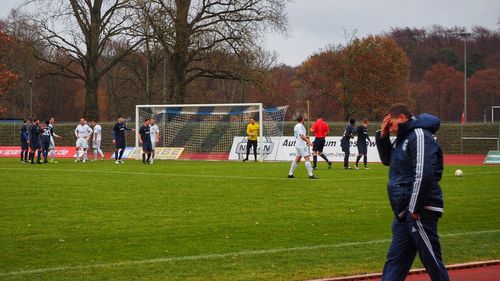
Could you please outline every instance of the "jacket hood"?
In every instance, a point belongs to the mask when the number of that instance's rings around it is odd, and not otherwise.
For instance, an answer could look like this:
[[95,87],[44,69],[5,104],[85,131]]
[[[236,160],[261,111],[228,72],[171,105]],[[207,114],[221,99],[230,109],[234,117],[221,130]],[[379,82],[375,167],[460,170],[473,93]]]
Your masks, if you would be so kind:
[[409,132],[417,128],[421,128],[427,130],[433,134],[434,134],[439,130],[440,126],[440,119],[432,114],[423,113],[415,117],[413,117],[409,121],[405,123],[400,125],[398,129],[398,137],[403,137]]

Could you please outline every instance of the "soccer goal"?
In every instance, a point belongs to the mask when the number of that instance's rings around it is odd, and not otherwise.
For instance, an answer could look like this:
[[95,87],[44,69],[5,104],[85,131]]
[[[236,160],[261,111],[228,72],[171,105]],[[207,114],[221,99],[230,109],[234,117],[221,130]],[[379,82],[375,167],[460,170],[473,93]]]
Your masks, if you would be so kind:
[[[262,162],[263,154],[262,143],[266,137],[283,136],[284,122],[285,116],[288,106],[283,106],[264,109],[262,103],[242,103],[238,104],[198,104],[154,105],[136,105],[136,129],[137,131],[147,117],[154,119],[160,130],[160,140],[156,150],[170,149],[182,150],[182,159],[227,160],[234,138],[240,136],[246,136],[246,128],[250,118],[254,118],[260,125],[259,140],[259,157]],[[136,136],[135,150],[139,151],[139,142]]]

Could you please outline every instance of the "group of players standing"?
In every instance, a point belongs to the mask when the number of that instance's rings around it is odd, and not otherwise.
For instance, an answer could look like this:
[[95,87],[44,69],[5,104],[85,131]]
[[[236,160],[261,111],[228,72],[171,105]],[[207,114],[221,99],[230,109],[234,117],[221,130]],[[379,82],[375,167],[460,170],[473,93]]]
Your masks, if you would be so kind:
[[[296,151],[296,156],[291,165],[288,178],[294,178],[294,172],[299,162],[304,158],[306,168],[310,179],[316,179],[312,171],[317,169],[317,157],[319,156],[325,160],[328,165],[328,169],[331,169],[332,163],[323,152],[326,141],[326,137],[330,132],[329,124],[325,122],[321,116],[315,121],[310,130],[315,136],[313,143],[309,138],[304,125],[304,118],[300,115],[297,119],[297,123],[294,128],[295,145]],[[355,129],[355,120],[351,119],[344,131],[341,141],[341,147],[344,154],[344,169],[352,169],[349,165],[350,147],[351,140],[357,135],[357,140],[356,144],[358,149],[358,154],[355,165],[355,169],[359,169],[359,162],[362,157],[364,158],[364,166],[367,170],[367,141],[370,141],[368,133],[368,119],[365,118],[360,126]],[[313,166],[310,162],[310,149],[311,145],[313,153]]]
[[[36,118],[32,120],[25,119],[21,128],[21,150],[20,157],[21,163],[28,163],[35,164],[35,154],[37,154],[37,163],[39,164],[51,162],[52,163],[57,163],[55,160],[55,145],[54,138],[62,138],[62,137],[54,133],[54,127],[55,119],[51,118],[46,121],[44,125],[40,125],[40,120]],[[42,156],[44,160],[41,160]]]
[[[311,179],[316,179],[312,170],[317,170],[317,161],[319,156],[326,161],[329,170],[332,166],[332,163],[323,152],[326,141],[326,137],[330,132],[330,128],[327,122],[320,116],[313,124],[310,130],[314,135],[314,141],[311,142],[304,124],[305,119],[302,115],[296,119],[297,123],[294,128],[295,145],[296,151],[296,156],[292,162],[288,178],[294,178],[294,172],[302,158],[304,158],[306,168]],[[355,120],[351,118],[345,129],[340,143],[344,156],[344,169],[348,170],[353,168],[349,167],[350,147],[351,139],[357,137],[356,145],[358,149],[358,153],[355,164],[355,169],[359,169],[359,162],[363,156],[364,168],[369,169],[367,165],[367,141],[371,142],[368,132],[368,120],[366,117],[359,126],[355,128]],[[253,149],[254,158],[257,162],[257,140],[259,133],[259,125],[254,118],[250,118],[249,124],[247,126],[247,139],[246,156],[243,162],[248,161],[251,149]],[[313,164],[310,163],[310,147],[312,147],[313,160]]]
[[[45,125],[40,124],[40,120],[36,118],[32,120],[24,120],[21,130],[21,151],[20,155],[21,163],[28,163],[35,164],[35,155],[37,152],[37,164],[48,163],[58,163],[55,160],[55,138],[63,139],[54,132],[54,127],[55,119],[51,118],[45,122]],[[88,162],[88,154],[89,144],[91,141],[94,154],[94,161],[104,160],[105,156],[101,148],[102,140],[102,126],[94,119],[89,126],[85,118],[81,118],[74,132],[76,140],[76,157],[75,162]],[[143,147],[143,164],[152,164],[155,156],[155,147],[159,140],[159,127],[155,124],[155,120],[147,118],[139,132],[139,140]],[[113,143],[115,147],[114,156],[116,164],[123,164],[122,158],[126,147],[126,139],[125,132],[130,131],[135,132],[135,129],[128,128],[125,123],[125,119],[120,115],[117,122],[113,127]]]

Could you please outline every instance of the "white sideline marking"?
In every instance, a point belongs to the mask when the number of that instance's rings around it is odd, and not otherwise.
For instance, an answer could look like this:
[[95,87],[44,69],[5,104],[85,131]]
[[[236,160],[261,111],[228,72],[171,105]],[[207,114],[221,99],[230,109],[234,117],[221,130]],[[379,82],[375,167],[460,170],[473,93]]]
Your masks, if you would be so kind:
[[[167,176],[178,177],[189,177],[212,178],[222,178],[245,179],[256,179],[279,180],[284,180],[289,181],[302,180],[311,181],[307,178],[296,178],[292,180],[287,178],[287,173],[285,172],[283,177],[261,177],[247,176],[225,175],[214,175],[190,174],[168,173],[158,173],[136,172],[115,171],[107,170],[81,170],[59,169],[37,168],[32,169],[26,168],[10,168],[2,167],[0,170],[9,170],[44,171],[67,172],[76,173],[74,172],[82,173],[80,172],[97,173],[122,174],[137,175]],[[352,178],[320,179],[317,180],[330,181],[351,181]],[[385,179],[388,177],[367,177],[363,178],[356,178],[356,180],[368,180]]]
[[[225,175],[213,175],[191,174],[167,173],[158,173],[136,172],[115,171],[107,170],[86,170],[64,169],[59,169],[37,168],[32,169],[26,168],[10,168],[2,167],[0,170],[27,170],[31,171],[35,170],[42,171],[69,172],[73,173],[77,172],[98,173],[121,174],[138,175],[166,176],[177,177],[184,177],[215,178],[222,178],[245,179],[256,179],[277,180],[294,181],[298,180],[311,181],[306,178],[296,178],[292,180],[285,177],[287,176],[282,177],[259,177],[247,176]],[[352,178],[320,178],[319,181],[352,181]],[[389,178],[385,176],[383,177],[367,177],[355,178],[355,180],[381,180]],[[500,172],[477,172],[473,173],[464,173],[464,175],[496,174],[500,174]],[[442,176],[455,176],[452,174],[446,174]]]
[[[96,268],[105,268],[123,266],[149,264],[164,263],[179,261],[186,261],[227,258],[237,256],[246,256],[270,254],[300,251],[305,251],[323,249],[328,249],[375,244],[387,243],[391,241],[390,239],[379,239],[381,240],[376,240],[360,242],[354,242],[335,244],[324,244],[309,246],[305,246],[286,248],[282,248],[255,250],[246,250],[237,252],[225,253],[217,253],[211,254],[173,257],[169,257],[132,261],[126,261],[107,263],[70,266],[63,266],[47,268],[30,269],[0,273],[0,276],[7,276],[29,274],[37,274],[57,271],[82,270]],[[442,237],[453,237],[469,235],[477,235],[484,234],[499,233],[500,229],[490,230],[470,232],[451,233],[440,235]]]

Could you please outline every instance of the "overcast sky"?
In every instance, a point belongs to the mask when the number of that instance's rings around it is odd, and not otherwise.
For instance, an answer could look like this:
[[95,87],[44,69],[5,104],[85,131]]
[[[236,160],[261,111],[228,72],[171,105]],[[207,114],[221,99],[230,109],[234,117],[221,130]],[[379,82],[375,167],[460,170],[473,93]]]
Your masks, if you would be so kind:
[[[292,0],[287,9],[290,26],[290,34],[286,39],[282,35],[272,34],[267,36],[265,43],[267,49],[278,52],[280,62],[292,65],[298,65],[315,51],[324,47],[329,44],[336,44],[344,42],[344,29],[350,32],[356,30],[359,37],[369,34],[378,34],[388,30],[392,27],[428,27],[434,24],[438,24],[449,27],[454,26],[464,26],[469,28],[475,25],[480,25],[492,29],[497,29],[500,12],[500,0]],[[23,0],[0,0],[0,17],[5,17],[10,10]]]

